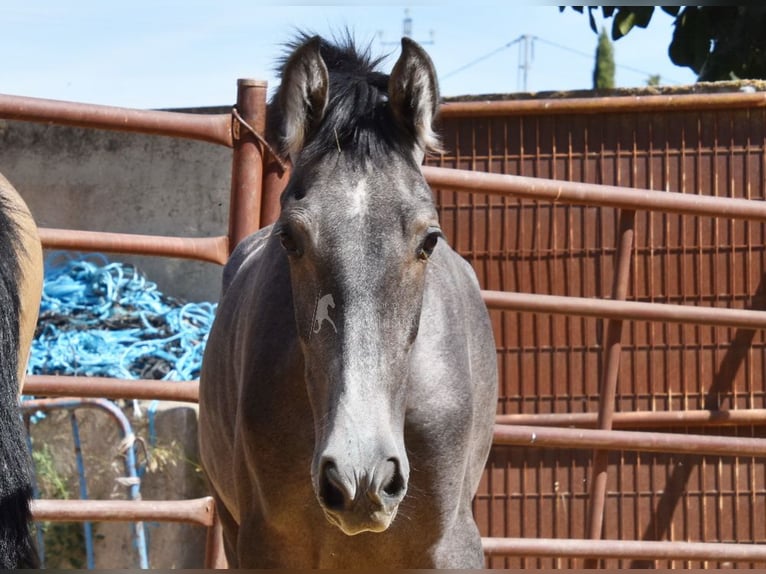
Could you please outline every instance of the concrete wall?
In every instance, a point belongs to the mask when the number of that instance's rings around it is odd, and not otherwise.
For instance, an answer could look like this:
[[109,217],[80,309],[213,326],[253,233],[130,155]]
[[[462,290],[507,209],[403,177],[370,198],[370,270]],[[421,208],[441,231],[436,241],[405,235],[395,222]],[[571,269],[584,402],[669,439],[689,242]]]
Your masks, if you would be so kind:
[[[0,170],[15,186],[27,202],[40,226],[88,230],[165,235],[194,236],[223,235],[227,229],[232,150],[214,144],[163,137],[0,120]],[[164,293],[194,301],[217,300],[221,270],[218,265],[177,259],[134,256],[110,255],[111,259],[135,263]]]

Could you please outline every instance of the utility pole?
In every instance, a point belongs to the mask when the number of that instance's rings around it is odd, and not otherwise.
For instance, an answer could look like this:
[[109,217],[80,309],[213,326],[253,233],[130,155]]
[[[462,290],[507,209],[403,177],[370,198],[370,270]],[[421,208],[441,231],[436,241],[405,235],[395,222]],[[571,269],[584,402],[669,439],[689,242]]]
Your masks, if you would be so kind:
[[527,87],[528,73],[531,67],[531,63],[534,57],[534,43],[535,37],[528,34],[524,34],[518,38],[520,41],[519,46],[519,50],[517,80],[517,86],[518,88],[520,76],[522,81],[522,90],[520,91],[527,92]]
[[[404,12],[404,18],[402,24],[402,36],[412,38],[413,20],[410,15],[410,11],[407,7]],[[423,45],[434,44],[434,31],[433,29],[429,31],[430,36],[430,40],[417,40],[418,43]],[[381,44],[388,45],[399,44],[399,40],[395,41],[383,41],[383,31],[379,29],[378,34]]]

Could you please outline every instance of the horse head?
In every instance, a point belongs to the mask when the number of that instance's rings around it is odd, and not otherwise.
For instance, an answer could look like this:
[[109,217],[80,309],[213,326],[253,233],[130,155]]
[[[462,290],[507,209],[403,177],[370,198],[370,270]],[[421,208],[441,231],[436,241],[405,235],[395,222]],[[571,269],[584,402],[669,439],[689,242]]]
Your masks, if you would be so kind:
[[388,529],[407,490],[410,468],[404,441],[404,424],[408,397],[409,355],[418,335],[428,262],[435,251],[441,234],[432,195],[419,168],[425,153],[439,145],[431,127],[439,100],[436,76],[431,60],[419,45],[404,37],[401,54],[390,76],[380,73],[367,53],[358,53],[351,42],[337,47],[317,37],[303,36],[283,65],[281,85],[270,110],[283,151],[290,156],[294,169],[281,199],[282,213],[273,230],[289,260],[295,319],[304,358],[307,391],[314,417],[315,441],[311,475],[316,496],[328,520],[350,536],[365,531],[379,532]]

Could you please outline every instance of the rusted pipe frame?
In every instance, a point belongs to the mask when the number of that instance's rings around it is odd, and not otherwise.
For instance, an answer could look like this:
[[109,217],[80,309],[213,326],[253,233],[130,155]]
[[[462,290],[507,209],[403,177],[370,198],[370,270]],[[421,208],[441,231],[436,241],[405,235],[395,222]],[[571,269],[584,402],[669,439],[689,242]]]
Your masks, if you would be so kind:
[[731,437],[615,430],[583,429],[515,425],[495,425],[493,433],[494,444],[500,446],[521,446],[534,447],[621,450],[661,453],[724,456],[766,457],[766,439],[743,437]]
[[482,546],[486,556],[539,556],[544,557],[609,559],[632,558],[654,560],[700,560],[741,562],[745,561],[760,562],[766,561],[766,545],[713,542],[597,540],[580,539],[505,538],[482,538]]
[[57,249],[81,251],[99,251],[113,253],[124,253],[182,258],[204,261],[224,265],[228,258],[228,240],[226,236],[192,238],[184,237],[160,236],[47,228],[39,228],[39,234],[44,247],[48,249]]
[[[622,347],[621,343],[623,326],[623,320],[618,318],[610,318],[607,323],[603,354],[604,359],[603,374],[600,386],[597,423],[597,428],[611,431]],[[619,218],[619,234],[615,260],[611,296],[614,302],[623,302],[627,296],[634,234],[635,212],[631,210],[621,210]],[[596,449],[592,455],[588,527],[589,538],[595,540],[601,538],[604,505],[606,497],[608,462],[608,451]],[[585,568],[597,566],[586,562]]]
[[[646,411],[614,412],[612,422],[614,428],[626,429],[688,427],[699,426],[704,427],[743,426],[766,426],[766,409],[733,409],[716,411],[703,410],[667,411]],[[508,425],[542,426],[588,428],[595,428],[597,424],[597,413],[583,412],[584,413],[502,414],[495,416],[495,424]]]
[[482,296],[488,309],[546,313],[609,319],[655,321],[753,329],[766,329],[766,311],[668,304],[633,301],[617,301],[602,299],[483,290]]
[[32,512],[34,521],[78,522],[83,521],[118,522],[157,521],[195,524],[207,527],[214,526],[214,499],[210,496],[194,499],[163,501],[93,500],[32,500]]
[[240,121],[235,120],[234,140],[229,217],[229,250],[232,251],[240,241],[258,229],[260,225],[262,208],[262,192],[264,173],[264,148],[254,134],[265,132],[267,82],[239,78],[236,108],[249,129],[239,130]]
[[648,112],[708,111],[719,109],[734,109],[766,107],[766,94],[761,92],[753,93],[729,93],[660,95],[642,95],[587,98],[560,98],[520,100],[494,100],[455,102],[449,102],[441,105],[439,115],[443,117],[461,117],[514,116],[540,114],[548,115],[569,114],[599,114],[633,112]]
[[215,504],[213,504],[213,512],[212,525],[208,528],[206,538],[206,544],[204,569],[228,569],[228,564],[224,550],[222,525]]
[[127,132],[132,132],[197,140],[232,147],[231,118],[230,114],[198,114],[152,110],[146,110],[37,98],[0,94],[0,117],[7,119]]
[[657,191],[634,188],[546,179],[515,175],[477,172],[465,170],[422,165],[421,170],[431,187],[437,189],[504,196],[509,196],[561,203],[634,210],[656,211],[692,215],[766,221],[766,202],[739,198],[730,198],[665,191]]
[[22,393],[27,395],[40,396],[58,396],[92,398],[162,400],[198,403],[199,380],[183,381],[133,380],[99,377],[40,375],[26,375]]

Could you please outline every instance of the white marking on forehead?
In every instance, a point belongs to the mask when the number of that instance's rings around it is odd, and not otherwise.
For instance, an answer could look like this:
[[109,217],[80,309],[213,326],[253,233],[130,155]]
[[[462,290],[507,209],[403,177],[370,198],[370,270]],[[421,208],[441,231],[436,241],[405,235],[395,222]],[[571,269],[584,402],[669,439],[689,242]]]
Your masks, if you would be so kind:
[[350,191],[349,196],[350,214],[355,217],[364,217],[368,210],[368,193],[366,179],[362,178],[358,182],[354,189]]

